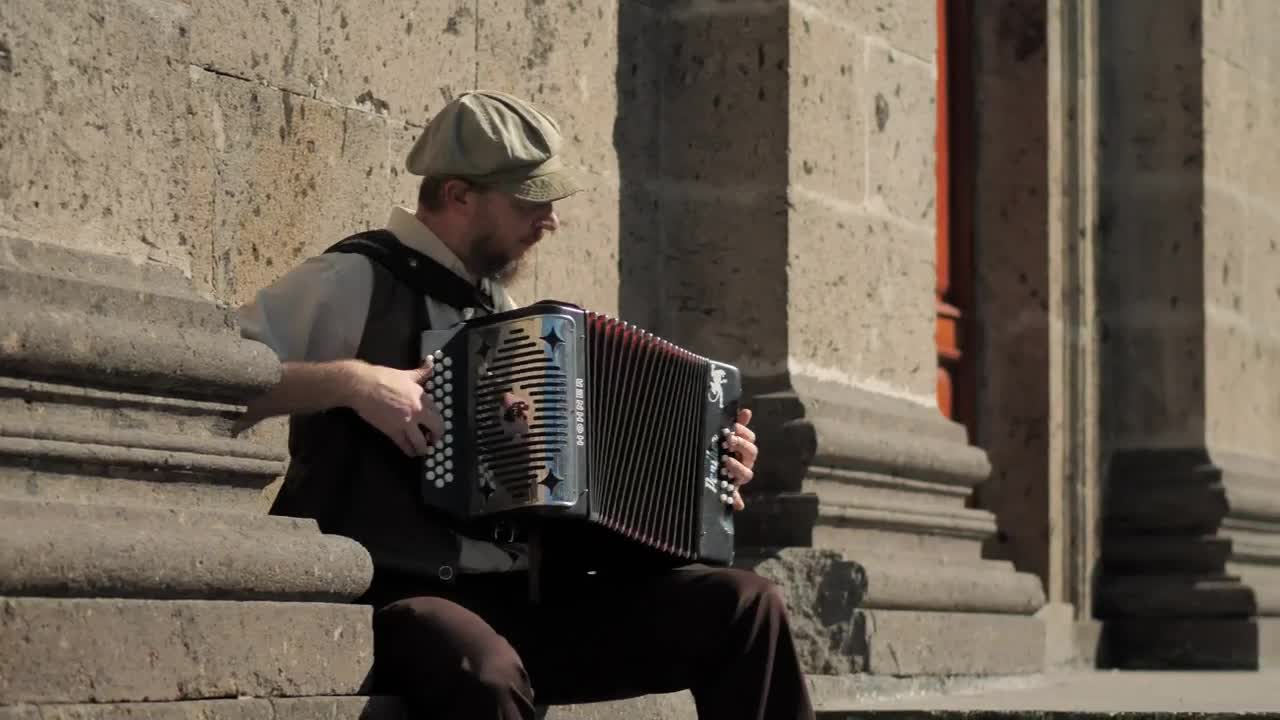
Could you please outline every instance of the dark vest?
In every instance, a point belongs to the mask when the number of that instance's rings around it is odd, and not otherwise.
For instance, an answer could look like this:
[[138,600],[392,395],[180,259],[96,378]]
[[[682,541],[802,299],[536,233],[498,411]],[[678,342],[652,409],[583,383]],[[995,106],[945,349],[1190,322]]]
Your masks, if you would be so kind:
[[[371,554],[376,569],[451,581],[456,572],[460,544],[447,519],[430,513],[419,500],[419,461],[404,454],[397,445],[346,407],[290,418],[289,447],[291,458],[286,477],[272,507],[271,514],[315,518],[323,532],[345,536],[360,542]],[[477,307],[492,310],[492,304],[475,287],[426,256],[401,245],[389,231],[372,231],[348,237],[325,252],[356,252],[370,258],[375,279],[367,318],[356,358],[373,364],[402,369],[413,369],[421,365],[420,337],[429,327],[424,295],[458,308]]]

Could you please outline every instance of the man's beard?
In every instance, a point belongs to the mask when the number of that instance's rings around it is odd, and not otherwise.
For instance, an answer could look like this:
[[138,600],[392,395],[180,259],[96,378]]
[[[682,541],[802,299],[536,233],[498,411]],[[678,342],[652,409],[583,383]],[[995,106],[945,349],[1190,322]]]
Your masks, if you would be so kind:
[[510,283],[522,274],[524,269],[523,254],[519,257],[513,258],[507,253],[499,249],[493,234],[486,233],[476,236],[471,244],[474,261],[480,276],[495,281]]

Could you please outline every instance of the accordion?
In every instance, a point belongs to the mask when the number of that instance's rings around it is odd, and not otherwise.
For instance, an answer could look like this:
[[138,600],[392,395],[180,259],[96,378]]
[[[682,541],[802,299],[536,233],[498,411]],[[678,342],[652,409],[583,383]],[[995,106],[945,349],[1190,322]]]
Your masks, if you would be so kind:
[[421,460],[421,496],[432,511],[444,512],[471,536],[510,538],[535,529],[540,539],[557,538],[556,551],[613,563],[622,555],[672,564],[687,562],[730,564],[733,556],[733,487],[722,467],[723,445],[736,419],[742,391],[737,368],[709,360],[619,320],[567,304],[548,301],[464,322],[447,331],[424,334],[423,353],[434,358],[434,371],[426,385],[444,418],[444,434]]

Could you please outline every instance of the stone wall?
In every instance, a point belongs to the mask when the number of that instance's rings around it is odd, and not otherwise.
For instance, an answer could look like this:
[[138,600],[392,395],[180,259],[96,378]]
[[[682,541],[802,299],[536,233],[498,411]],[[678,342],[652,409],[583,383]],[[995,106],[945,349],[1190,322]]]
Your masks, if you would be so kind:
[[1206,369],[1207,436],[1214,447],[1260,457],[1280,469],[1280,394],[1273,389],[1280,370],[1280,243],[1280,167],[1272,160],[1280,155],[1280,86],[1273,80],[1280,69],[1280,49],[1267,39],[1280,24],[1280,7],[1264,1],[1210,2],[1204,3],[1203,86],[1205,232],[1207,239],[1204,274],[1207,346],[1211,347]]
[[98,0],[70,3],[16,0],[0,19],[5,50],[0,97],[6,159],[0,180],[0,231],[34,240],[111,254],[175,268],[209,298],[235,303],[348,232],[381,225],[393,203],[413,204],[417,185],[402,169],[403,156],[428,118],[458,92],[478,87],[503,89],[530,97],[550,110],[564,125],[569,160],[582,168],[594,191],[565,204],[563,235],[541,248],[516,294],[525,299],[556,296],[611,312],[617,310],[620,154],[649,152],[653,123],[637,122],[615,131],[614,115],[653,112],[643,77],[617,83],[619,47],[646,41],[643,24],[620,28],[619,14],[645,13],[643,4],[592,0],[563,3],[449,2],[236,1]]

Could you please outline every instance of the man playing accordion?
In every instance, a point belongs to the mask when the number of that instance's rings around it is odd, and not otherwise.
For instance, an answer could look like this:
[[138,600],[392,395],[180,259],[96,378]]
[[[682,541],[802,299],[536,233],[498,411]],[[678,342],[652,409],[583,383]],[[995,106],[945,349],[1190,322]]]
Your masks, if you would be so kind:
[[[689,689],[703,719],[813,718],[781,596],[770,582],[745,570],[692,566],[638,572],[619,567],[558,580],[571,586],[552,603],[530,604],[526,590],[528,559],[525,546],[462,534],[425,509],[417,494],[417,460],[441,437],[445,420],[423,385],[437,368],[420,353],[419,335],[475,317],[516,308],[504,288],[526,251],[559,227],[554,203],[580,190],[558,155],[562,137],[555,120],[518,98],[496,92],[472,92],[453,100],[431,121],[406,158],[407,170],[423,177],[416,209],[394,208],[385,229],[364,234],[431,278],[424,292],[366,253],[336,250],[312,257],[263,290],[239,312],[243,334],[273,348],[283,365],[281,382],[249,405],[243,427],[276,415],[290,415],[290,468],[271,512],[316,519],[324,531],[349,536],[366,546],[375,564],[374,581],[362,601],[375,606],[374,693],[402,695],[421,714],[434,718],[533,719],[536,705],[591,702]],[[741,410],[723,462],[734,484],[731,503],[742,509],[736,486],[750,481],[757,453],[748,410]],[[512,422],[527,421],[527,404],[509,403]]]

